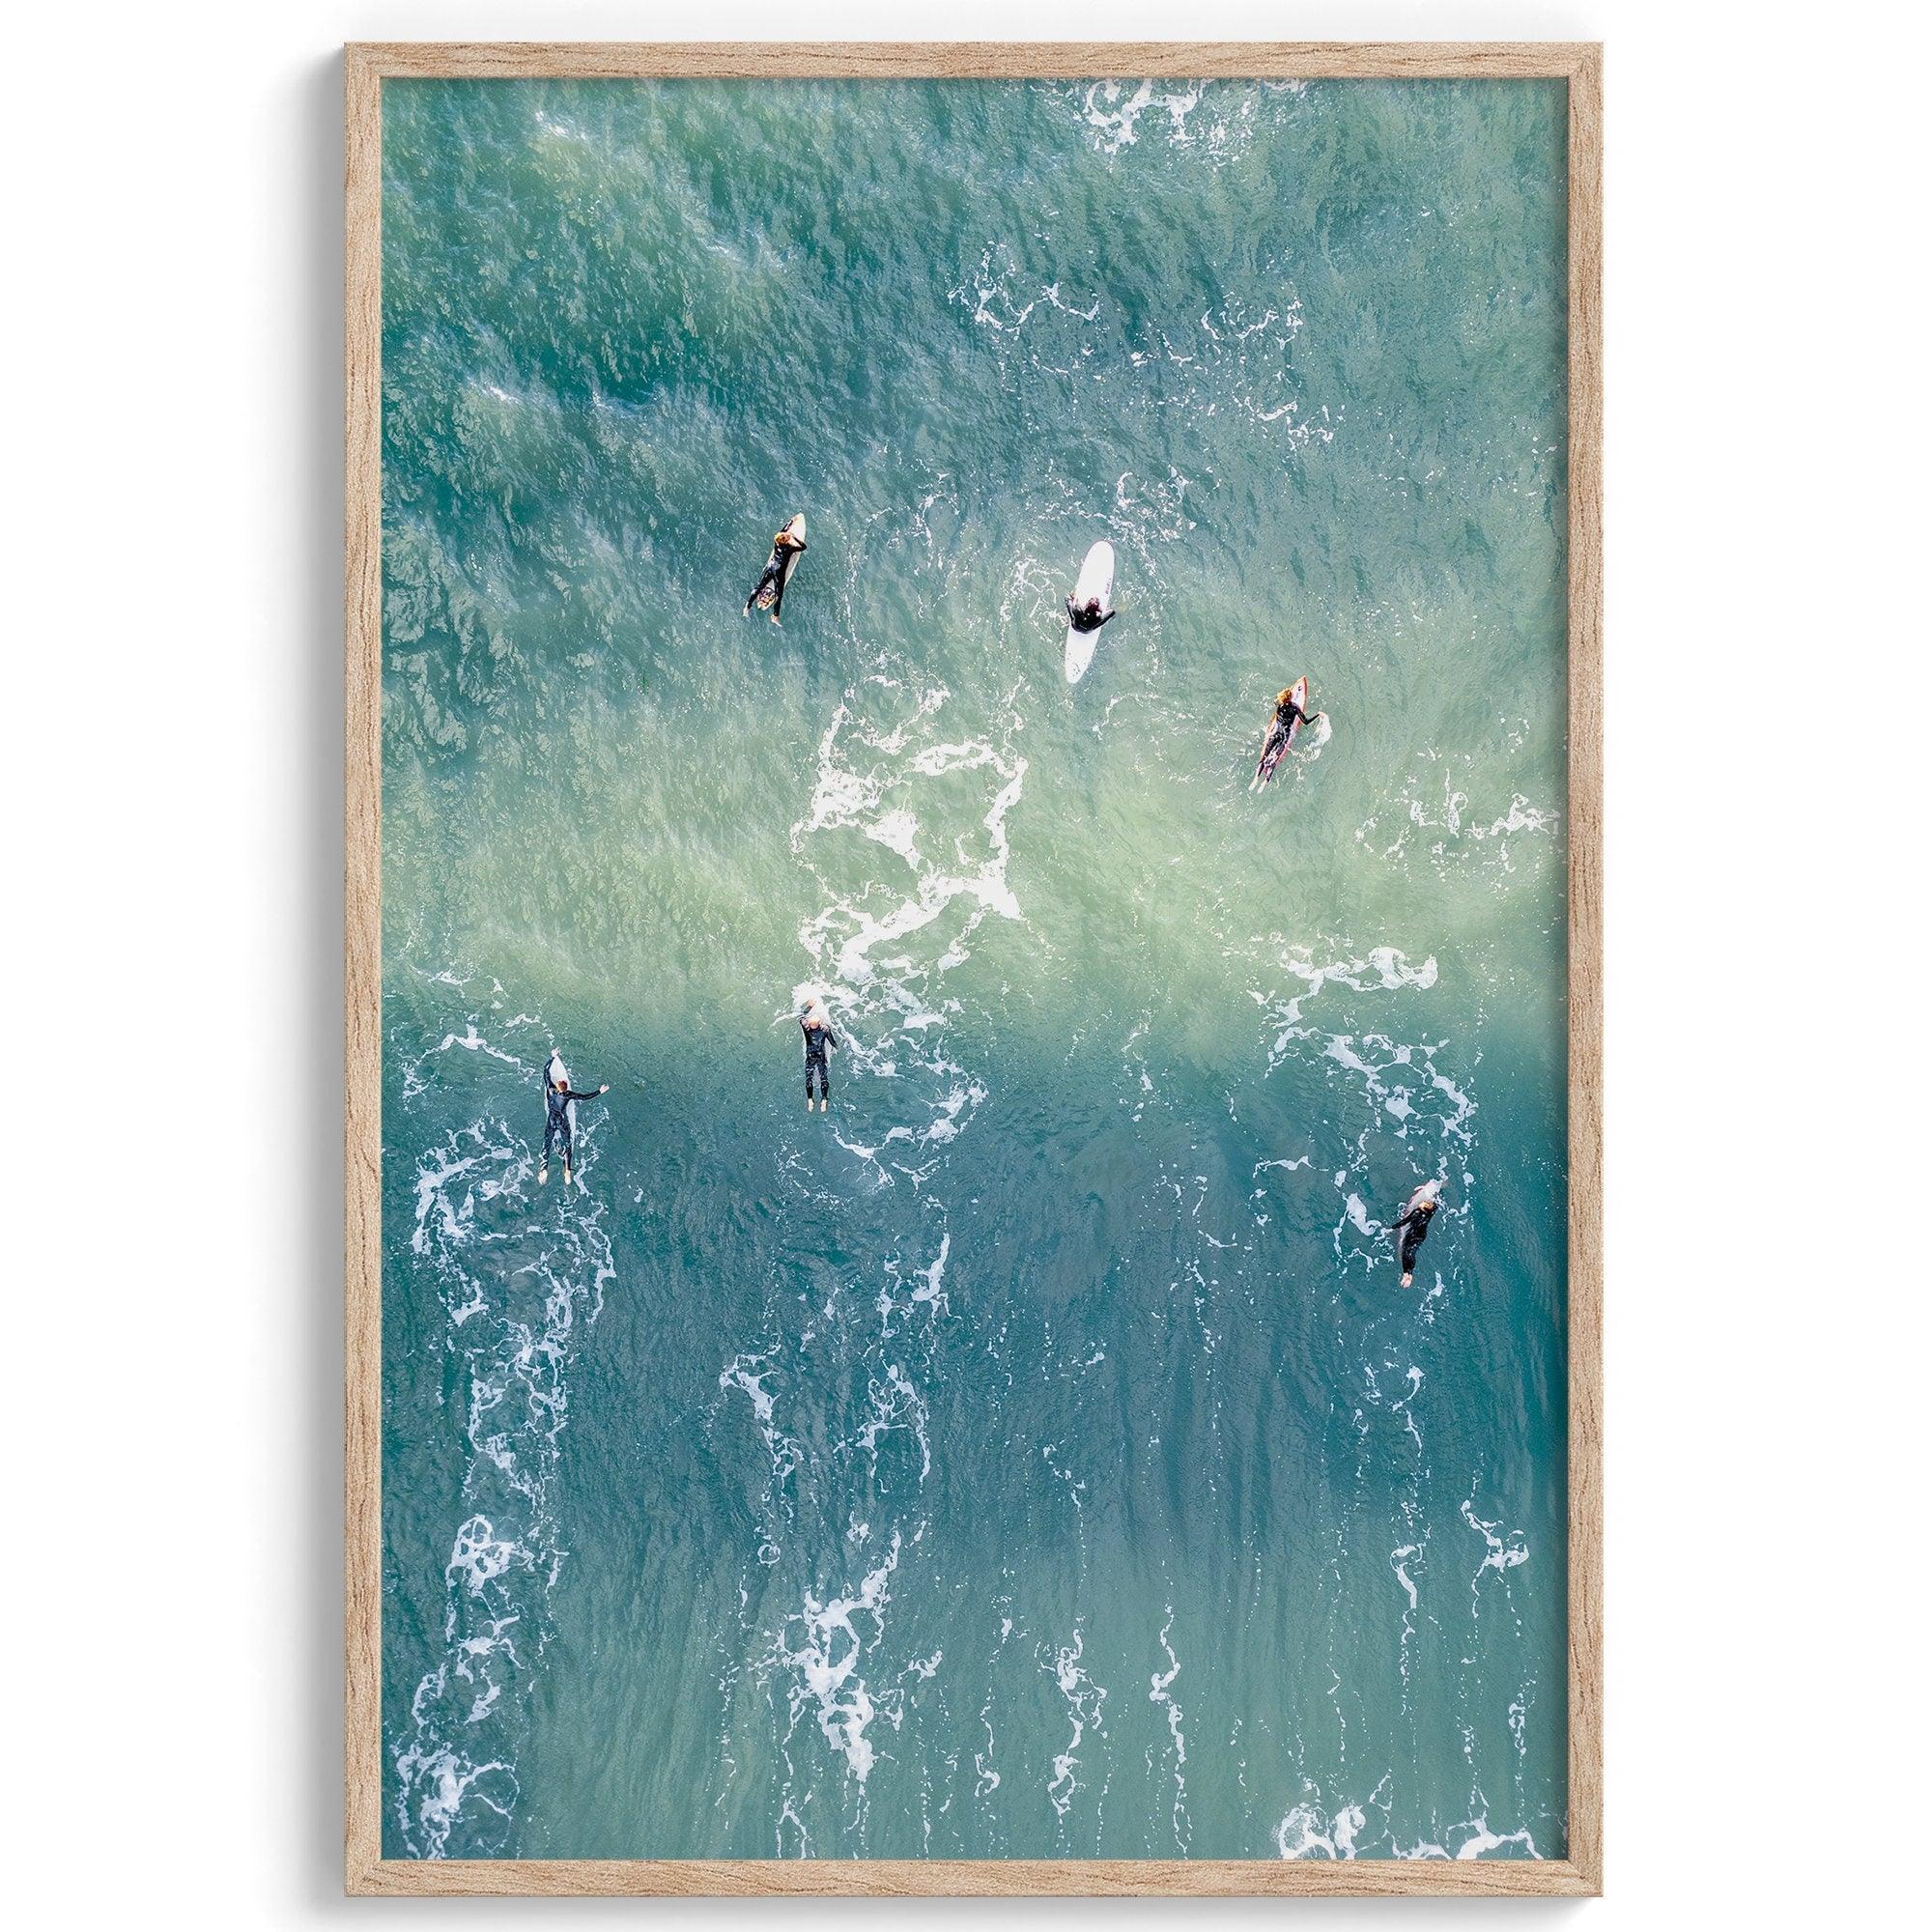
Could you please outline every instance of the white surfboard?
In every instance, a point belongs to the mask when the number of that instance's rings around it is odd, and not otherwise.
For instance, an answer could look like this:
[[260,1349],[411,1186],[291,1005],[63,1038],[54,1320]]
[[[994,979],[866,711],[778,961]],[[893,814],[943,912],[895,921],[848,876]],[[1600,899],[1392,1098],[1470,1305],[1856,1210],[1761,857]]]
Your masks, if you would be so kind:
[[[1094,545],[1084,560],[1073,594],[1075,606],[1084,606],[1092,599],[1098,598],[1102,613],[1110,612],[1115,562],[1112,545],[1104,540]],[[1078,632],[1069,621],[1065,647],[1065,676],[1069,685],[1077,683],[1091,666],[1100,629]]]
[[1424,1202],[1437,1198],[1443,1184],[1439,1179],[1427,1181],[1414,1190],[1406,1205],[1405,1214],[1412,1211]]
[[[568,1088],[569,1078],[567,1068],[558,1051],[554,1048],[546,1068],[545,1079],[547,1089],[555,1087],[560,1080]],[[566,1110],[573,1135],[577,1128],[576,1102],[568,1102]]]

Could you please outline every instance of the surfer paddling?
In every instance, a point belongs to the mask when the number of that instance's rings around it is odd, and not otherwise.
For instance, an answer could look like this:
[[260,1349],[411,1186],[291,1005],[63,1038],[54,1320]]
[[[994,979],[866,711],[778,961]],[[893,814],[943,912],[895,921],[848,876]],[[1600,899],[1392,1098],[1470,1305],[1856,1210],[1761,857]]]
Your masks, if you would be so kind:
[[1083,635],[1096,631],[1118,613],[1110,611],[1102,611],[1100,599],[1096,596],[1088,598],[1084,604],[1077,605],[1073,596],[1069,595],[1065,601],[1069,624],[1072,630]]
[[554,1050],[544,1073],[547,1109],[543,1152],[537,1175],[538,1185],[547,1184],[549,1162],[554,1146],[561,1141],[563,1179],[567,1186],[571,1179],[574,1145],[574,1121],[571,1109],[572,1102],[600,1096],[609,1091],[608,1083],[593,1090],[574,1090],[570,1087],[568,1074],[559,1054]]
[[1095,652],[1098,631],[1118,613],[1111,608],[1115,561],[1111,544],[1103,540],[1094,544],[1085,556],[1074,587],[1065,604],[1068,624],[1065,645],[1065,676],[1069,685],[1078,683],[1091,665]]
[[749,615],[754,607],[767,611],[773,623],[779,624],[784,592],[798,558],[808,548],[805,537],[805,517],[798,513],[774,536],[770,557],[753,592],[746,601],[744,614]]
[[1266,731],[1251,789],[1264,785],[1270,781],[1279,763],[1291,748],[1299,729],[1321,713],[1310,714],[1307,709],[1308,680],[1304,677],[1278,694]]
[[1414,1262],[1431,1221],[1439,1205],[1435,1189],[1438,1183],[1430,1183],[1413,1194],[1404,1212],[1391,1226],[1390,1233],[1400,1236],[1401,1287],[1407,1288],[1412,1285]]
[[812,1108],[815,1079],[820,1112],[829,1111],[829,1053],[837,1050],[838,1041],[823,1009],[814,1001],[808,1001],[801,1010],[800,1023],[804,1040],[808,1112]]

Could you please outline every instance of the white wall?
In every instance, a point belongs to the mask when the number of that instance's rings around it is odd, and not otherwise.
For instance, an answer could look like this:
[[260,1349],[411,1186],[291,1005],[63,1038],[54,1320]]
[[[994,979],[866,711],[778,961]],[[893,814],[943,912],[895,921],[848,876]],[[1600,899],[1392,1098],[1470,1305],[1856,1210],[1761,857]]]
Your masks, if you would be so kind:
[[[10,1057],[42,1090],[10,1108],[11,1251],[8,1749],[9,1898],[28,1924],[106,1918],[257,1927],[393,1909],[337,1899],[339,69],[344,38],[771,36],[789,22],[825,37],[1604,37],[1609,42],[1610,1326],[1610,1895],[1592,1918],[1635,1928],[1724,1912],[1766,1921],[1827,1900],[1886,1922],[1905,1913],[1903,1850],[1923,1840],[1921,1517],[1925,1262],[1909,1268],[1900,1209],[1926,1199],[1923,860],[1901,842],[1923,815],[1925,713],[1922,43],[1850,41],[1923,15],[1860,5],[1260,5],[1258,0],[973,0],[944,15],[892,6],[375,4],[79,4],[14,18],[7,117],[9,604]],[[1141,1921],[1275,1917],[1280,1906],[1157,1906]],[[1000,1908],[1041,1925],[1123,1908]],[[1740,1236],[1741,1197],[1756,1187],[1762,1233]],[[443,1926],[511,1908],[435,1907]]]

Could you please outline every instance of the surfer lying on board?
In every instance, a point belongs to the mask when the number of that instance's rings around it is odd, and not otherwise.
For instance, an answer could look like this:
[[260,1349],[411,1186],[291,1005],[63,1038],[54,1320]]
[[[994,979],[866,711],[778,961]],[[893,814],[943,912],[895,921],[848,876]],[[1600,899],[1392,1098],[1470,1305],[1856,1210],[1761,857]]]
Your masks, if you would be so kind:
[[1424,1194],[1412,1200],[1405,1212],[1391,1225],[1390,1232],[1401,1236],[1400,1264],[1403,1270],[1401,1286],[1406,1288],[1412,1285],[1412,1273],[1417,1252],[1426,1236],[1429,1225],[1439,1204],[1435,1194]]
[[778,624],[791,564],[808,547],[804,537],[805,521],[803,515],[796,515],[774,536],[771,555],[753,592],[746,601],[743,613],[749,615],[754,606],[767,609],[772,621]]
[[1070,594],[1065,601],[1068,620],[1073,630],[1084,634],[1095,631],[1116,615],[1117,611],[1102,611],[1099,597],[1090,597],[1084,605],[1077,605]]
[[829,1070],[828,1052],[837,1050],[838,1042],[825,1012],[815,1002],[808,1002],[802,1009],[800,1022],[804,1039],[808,1112],[812,1108],[815,1075],[821,1111],[829,1111]]
[[1265,733],[1263,751],[1256,770],[1255,782],[1264,784],[1270,781],[1274,771],[1290,747],[1296,729],[1309,722],[1310,716],[1296,699],[1295,691],[1301,688],[1305,692],[1305,680],[1302,685],[1284,689],[1278,694],[1273,714]]
[[570,1182],[574,1136],[574,1125],[570,1109],[572,1102],[596,1097],[608,1092],[608,1083],[594,1090],[578,1091],[570,1088],[559,1058],[553,1053],[546,1084],[547,1112],[543,1154],[536,1177],[539,1185],[547,1183],[549,1159],[554,1143],[561,1141],[563,1177],[566,1185]]

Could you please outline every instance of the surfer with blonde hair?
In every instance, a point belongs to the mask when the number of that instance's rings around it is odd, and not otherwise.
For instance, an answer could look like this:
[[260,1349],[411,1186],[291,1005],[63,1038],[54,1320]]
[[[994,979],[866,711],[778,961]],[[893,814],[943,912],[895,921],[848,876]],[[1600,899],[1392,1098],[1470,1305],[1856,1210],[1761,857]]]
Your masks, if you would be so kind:
[[1293,744],[1296,731],[1310,721],[1311,715],[1306,708],[1308,694],[1306,677],[1278,693],[1251,788],[1267,784],[1281,760]]
[[754,607],[767,611],[772,622],[779,624],[784,592],[797,559],[808,548],[805,538],[805,517],[800,513],[792,517],[773,538],[771,555],[753,592],[746,601],[744,614],[749,615]]

